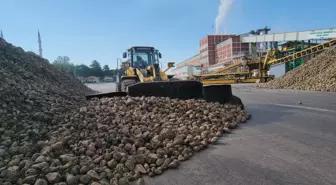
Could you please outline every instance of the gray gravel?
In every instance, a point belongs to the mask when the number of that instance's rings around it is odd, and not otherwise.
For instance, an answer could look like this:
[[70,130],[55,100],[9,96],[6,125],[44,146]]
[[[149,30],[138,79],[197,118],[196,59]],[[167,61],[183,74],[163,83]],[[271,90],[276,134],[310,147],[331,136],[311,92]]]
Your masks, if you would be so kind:
[[[336,127],[335,123],[336,117],[336,93],[311,92],[290,90],[270,90],[250,88],[245,85],[233,85],[233,93],[242,98],[248,112],[252,114],[252,119],[231,134],[220,138],[217,145],[209,147],[213,148],[202,152],[179,167],[179,170],[168,170],[165,174],[151,179],[145,178],[146,184],[157,185],[212,185],[253,184],[257,185],[278,184],[335,184],[336,180],[335,172],[336,168]],[[298,104],[299,100],[303,104]]]

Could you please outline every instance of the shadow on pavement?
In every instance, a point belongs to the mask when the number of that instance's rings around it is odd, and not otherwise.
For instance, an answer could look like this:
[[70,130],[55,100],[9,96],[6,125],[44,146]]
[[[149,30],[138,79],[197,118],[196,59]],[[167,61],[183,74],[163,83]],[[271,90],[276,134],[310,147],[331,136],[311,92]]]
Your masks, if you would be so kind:
[[252,126],[268,124],[278,123],[286,119],[287,116],[290,116],[294,113],[287,108],[274,105],[266,104],[247,104],[246,107],[246,111],[251,114],[251,119],[247,121],[247,123],[241,125],[241,127]]

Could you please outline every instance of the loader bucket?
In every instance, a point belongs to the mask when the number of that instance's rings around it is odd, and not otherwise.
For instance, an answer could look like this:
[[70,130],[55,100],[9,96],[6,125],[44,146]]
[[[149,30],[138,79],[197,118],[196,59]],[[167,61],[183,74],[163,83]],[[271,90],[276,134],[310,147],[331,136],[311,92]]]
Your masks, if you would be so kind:
[[203,89],[204,99],[208,101],[213,102],[225,103],[231,100],[232,94],[231,85],[207,85],[209,86],[204,86]]
[[183,99],[199,99],[203,97],[203,85],[199,81],[187,80],[185,81],[167,81],[161,82],[163,81],[153,82],[139,83],[128,87],[128,95],[133,96],[146,96],[165,97]]
[[128,92],[114,92],[97,94],[87,95],[86,98],[88,100],[95,98],[113,97],[120,96],[127,96],[127,95],[135,97],[138,96],[147,96],[165,97],[181,99],[203,99],[209,102],[217,102],[222,104],[227,103],[239,105],[244,109],[244,106],[240,98],[232,95],[231,85],[213,85],[203,86],[203,84],[198,81],[190,80],[186,80],[184,81],[176,81],[158,82],[154,82],[140,83],[132,85],[128,87]]
[[86,95],[86,99],[89,100],[93,98],[97,98],[101,99],[99,98],[110,97],[127,96],[127,93],[125,92],[111,92],[107,93],[103,93],[95,94]]
[[206,101],[213,102],[218,102],[222,104],[227,103],[238,105],[240,105],[244,110],[244,106],[240,98],[232,94],[232,90],[231,85],[226,85],[208,85],[203,87],[203,97]]

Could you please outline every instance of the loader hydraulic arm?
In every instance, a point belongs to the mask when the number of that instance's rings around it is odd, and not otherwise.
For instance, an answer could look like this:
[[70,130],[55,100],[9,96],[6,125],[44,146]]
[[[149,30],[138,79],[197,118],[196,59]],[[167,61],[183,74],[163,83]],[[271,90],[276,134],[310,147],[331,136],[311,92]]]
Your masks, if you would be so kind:
[[170,68],[174,67],[175,62],[174,64],[174,62],[169,62],[168,64],[168,68],[162,72],[164,72],[164,73],[168,71]]

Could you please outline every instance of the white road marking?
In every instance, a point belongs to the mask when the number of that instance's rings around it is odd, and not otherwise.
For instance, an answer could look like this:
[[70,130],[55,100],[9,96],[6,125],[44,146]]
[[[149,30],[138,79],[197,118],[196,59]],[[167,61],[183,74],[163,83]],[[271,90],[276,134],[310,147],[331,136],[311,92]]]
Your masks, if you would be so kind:
[[281,104],[271,103],[269,104],[280,106],[287,107],[298,108],[312,110],[327,112],[331,112],[336,113],[336,111],[334,110],[326,109],[318,108],[303,106],[290,105],[286,104]]

